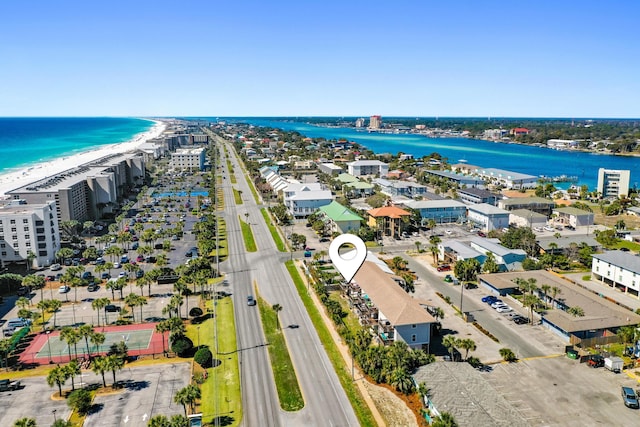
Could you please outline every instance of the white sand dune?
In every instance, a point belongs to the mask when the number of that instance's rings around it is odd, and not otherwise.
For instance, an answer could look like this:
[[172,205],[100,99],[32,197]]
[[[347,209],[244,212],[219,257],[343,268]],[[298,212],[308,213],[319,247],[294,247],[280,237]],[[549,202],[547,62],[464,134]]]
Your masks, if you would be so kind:
[[111,154],[127,152],[133,150],[151,139],[159,137],[166,128],[166,123],[154,120],[155,124],[149,131],[137,135],[131,140],[123,143],[111,144],[103,146],[73,155],[54,159],[50,161],[27,166],[10,172],[5,174],[0,174],[0,199],[5,197],[6,192],[10,191],[41,179],[98,159]]

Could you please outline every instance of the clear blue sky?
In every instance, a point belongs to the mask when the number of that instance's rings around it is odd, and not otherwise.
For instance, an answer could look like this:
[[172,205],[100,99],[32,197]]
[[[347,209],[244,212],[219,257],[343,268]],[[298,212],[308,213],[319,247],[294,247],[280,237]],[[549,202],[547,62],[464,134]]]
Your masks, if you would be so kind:
[[0,116],[178,116],[182,115],[233,116],[336,115],[431,116],[624,117],[640,117],[640,35],[638,31],[639,1],[544,0],[532,1],[408,1],[298,0],[294,1],[204,0],[163,1],[135,0],[83,1],[68,0],[3,0],[0,4]]

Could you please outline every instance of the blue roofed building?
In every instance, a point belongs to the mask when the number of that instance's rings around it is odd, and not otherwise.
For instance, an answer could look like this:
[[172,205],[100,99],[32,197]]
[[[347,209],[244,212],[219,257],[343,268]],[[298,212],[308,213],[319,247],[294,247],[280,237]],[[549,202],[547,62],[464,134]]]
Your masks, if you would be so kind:
[[445,223],[449,223],[462,222],[466,220],[467,212],[467,205],[458,201],[450,199],[444,199],[442,200],[428,200],[412,201],[405,203],[406,207],[416,210],[420,213],[422,220],[422,224],[425,225],[428,221],[432,219],[438,224]]

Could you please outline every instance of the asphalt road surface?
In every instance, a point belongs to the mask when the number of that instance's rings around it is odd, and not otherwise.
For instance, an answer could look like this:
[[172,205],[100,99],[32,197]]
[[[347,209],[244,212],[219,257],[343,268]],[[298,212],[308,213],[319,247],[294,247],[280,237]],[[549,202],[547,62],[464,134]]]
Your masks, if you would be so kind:
[[[237,158],[232,155],[230,159],[238,179],[235,187],[242,191],[243,204],[236,207],[229,180],[223,180],[225,199],[225,215],[230,255],[228,261],[221,264],[221,269],[226,275],[233,290],[236,313],[236,324],[240,357],[243,397],[244,425],[289,425],[356,426],[358,422],[293,283],[283,263],[290,256],[277,251],[257,205],[243,176]],[[258,285],[259,294],[271,305],[278,303],[283,307],[280,319],[297,376],[305,401],[305,408],[295,413],[286,413],[280,410],[257,307],[247,305],[247,295],[254,294],[253,283]],[[258,251],[254,253],[246,253],[238,221],[238,216],[251,224]],[[226,162],[223,156],[220,164],[227,175]],[[298,328],[286,328],[291,324],[297,324]],[[229,152],[233,154],[233,149],[228,145]]]

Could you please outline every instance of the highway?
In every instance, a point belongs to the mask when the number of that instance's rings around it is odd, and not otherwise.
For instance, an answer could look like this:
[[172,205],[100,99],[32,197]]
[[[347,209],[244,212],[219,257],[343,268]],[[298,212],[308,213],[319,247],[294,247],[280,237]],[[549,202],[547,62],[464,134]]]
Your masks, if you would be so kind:
[[[242,173],[242,169],[231,145],[227,144],[237,183],[232,185],[230,179],[222,179],[226,211],[221,215],[226,219],[229,256],[228,260],[220,264],[221,272],[226,275],[234,299],[244,414],[242,424],[248,426],[264,425],[275,426],[284,425],[351,426],[358,425],[358,421],[290,277],[284,264],[291,254],[278,252],[256,203]],[[277,303],[281,305],[280,320],[292,360],[305,401],[305,408],[295,413],[284,412],[280,409],[257,306],[247,306],[247,295],[255,295],[253,284],[257,285],[258,293],[272,305]],[[254,253],[246,253],[237,217],[250,222],[258,250]],[[236,206],[232,190],[233,186],[242,191],[243,204]],[[219,164],[223,175],[229,177],[223,150]],[[216,137],[219,147],[226,142]],[[298,328],[287,328],[291,324],[297,324]]]

